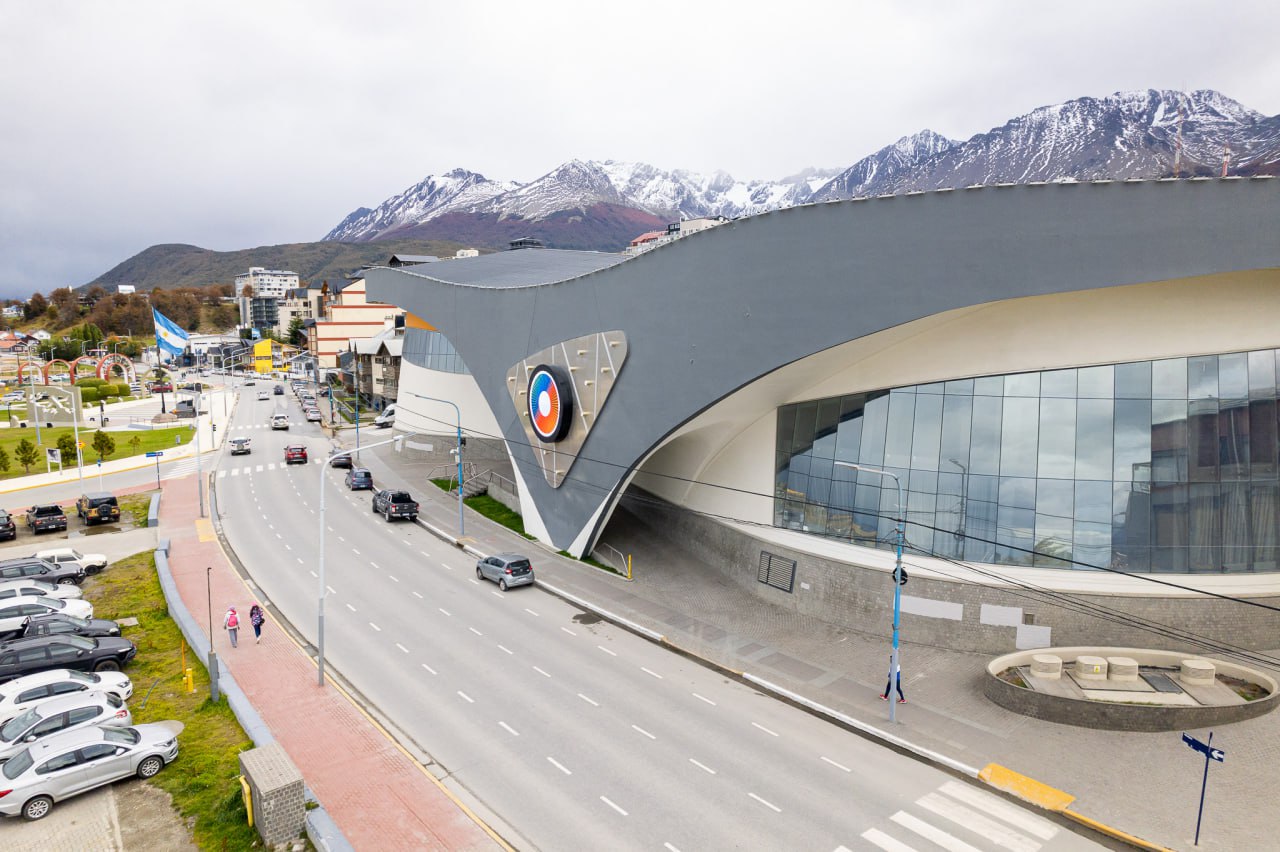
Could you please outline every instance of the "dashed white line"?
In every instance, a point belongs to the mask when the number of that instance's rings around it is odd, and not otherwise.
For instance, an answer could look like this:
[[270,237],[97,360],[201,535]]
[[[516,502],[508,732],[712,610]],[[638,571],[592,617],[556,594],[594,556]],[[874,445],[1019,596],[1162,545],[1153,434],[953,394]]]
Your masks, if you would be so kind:
[[412,546],[412,543],[407,539],[402,539],[403,543],[408,546]]
[[491,590],[491,594],[500,598],[501,598],[505,597],[503,593],[497,590]]
[[599,797],[603,802],[623,816],[628,816],[627,810],[626,811],[603,795]]
[[578,635],[573,631],[569,629],[562,626],[560,629],[567,634],[573,636]]
[[590,704],[594,706],[599,707],[599,703],[581,693],[577,693],[578,697]]
[[538,613],[528,608],[524,608],[524,612],[525,611],[532,615],[536,617],[538,617]]
[[711,775],[715,775],[718,773],[713,769],[693,758],[689,758],[689,762]]
[[636,731],[652,740],[656,740],[656,736],[641,728],[633,724],[631,727]]
[[457,691],[457,694],[469,703],[475,703],[474,700],[465,693],[461,691]]
[[297,562],[300,564],[305,564],[302,559],[301,557],[297,557]]
[[375,563],[374,562],[370,562],[370,566],[375,570],[380,570],[379,566]]
[[376,632],[381,632],[381,628],[377,626],[374,622],[370,621],[369,626]]
[[355,555],[360,555],[360,551],[357,549],[353,548],[352,550]]
[[409,649],[399,643],[395,643],[398,648],[403,652],[407,654],[409,653]]
[[697,693],[691,693],[694,697],[712,706],[717,706],[715,702]]
[[680,852],[682,851],[668,842],[664,842],[664,847],[671,852]]
[[400,582],[396,576],[392,575],[388,575],[389,579],[390,579],[394,582]]
[[514,652],[500,644],[497,647],[504,652],[510,655]]
[[313,578],[318,578],[318,576],[315,571],[311,570],[309,570],[309,572]]
[[290,550],[291,551],[292,549],[290,545],[286,543],[284,546],[286,550]]
[[469,576],[468,581],[471,583],[478,586],[481,583],[476,578],[470,577]]
[[473,627],[468,627],[469,630],[478,636],[483,636],[483,633],[477,629]]
[[438,673],[428,665],[422,662],[421,667],[433,675],[435,675]]
[[757,795],[749,792],[748,795],[752,798],[769,808],[778,813],[782,813],[780,808]]
[[431,555],[426,552],[427,551],[419,550],[420,554],[425,557],[429,557]]
[[439,611],[446,616],[450,616],[451,615],[447,610],[438,607]]
[[611,650],[600,645],[597,645],[597,648],[605,653],[615,657],[618,655]]
[[276,535],[278,539],[283,539],[283,536],[279,533],[277,531]]
[[548,756],[547,759],[550,763],[565,774],[568,775],[572,775],[571,771],[552,757]]
[[447,570],[453,570],[453,567],[448,564],[448,563],[441,561],[441,565]]
[[663,679],[663,676],[645,667],[641,667],[642,671],[658,679]]
[[519,736],[519,733],[506,723],[499,720],[499,726],[503,728],[507,731],[514,736]]
[[350,611],[354,612],[356,611],[355,607],[348,603],[346,606]]
[[345,543],[345,538],[341,536],[338,536],[339,541]]
[[846,773],[851,772],[851,769],[833,760],[824,756],[821,756],[821,760],[837,768],[846,772]]
[[780,736],[777,733],[753,721],[751,724],[755,727],[764,732],[772,736],[776,737]]
[[551,675],[537,666],[533,666],[532,668],[544,676],[550,678]]
[[329,593],[334,594],[336,595],[336,591],[332,587],[327,585],[326,588]]
[[423,595],[416,591],[413,591],[413,594],[420,599],[423,599]]

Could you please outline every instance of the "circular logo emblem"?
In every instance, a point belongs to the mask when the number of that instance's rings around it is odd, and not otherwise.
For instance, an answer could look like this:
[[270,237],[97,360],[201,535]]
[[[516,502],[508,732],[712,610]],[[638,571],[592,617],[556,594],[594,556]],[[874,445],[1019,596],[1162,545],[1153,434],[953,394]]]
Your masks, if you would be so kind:
[[565,438],[572,421],[572,390],[560,368],[541,364],[532,373],[529,381],[528,396],[529,413],[535,434],[544,442],[557,442]]

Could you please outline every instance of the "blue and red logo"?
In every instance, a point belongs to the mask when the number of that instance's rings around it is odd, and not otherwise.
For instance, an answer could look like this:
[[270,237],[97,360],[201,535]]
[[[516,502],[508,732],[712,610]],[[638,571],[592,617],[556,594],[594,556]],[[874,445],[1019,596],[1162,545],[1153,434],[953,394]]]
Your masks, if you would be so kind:
[[564,438],[572,423],[572,389],[567,378],[561,368],[548,365],[540,365],[532,371],[528,386],[528,402],[530,418],[534,432],[541,441],[548,443],[558,442]]

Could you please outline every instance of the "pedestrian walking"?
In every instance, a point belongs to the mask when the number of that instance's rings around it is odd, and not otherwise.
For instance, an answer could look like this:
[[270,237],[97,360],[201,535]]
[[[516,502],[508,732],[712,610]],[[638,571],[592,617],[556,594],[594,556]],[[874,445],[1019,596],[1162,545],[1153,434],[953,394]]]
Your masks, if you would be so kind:
[[263,611],[260,605],[255,602],[252,606],[249,615],[250,621],[255,634],[255,643],[260,643],[261,631],[265,618]]
[[239,620],[237,612],[234,606],[229,606],[227,611],[224,616],[223,626],[229,635],[231,644],[233,648],[237,647]]
[[900,661],[896,668],[893,665],[893,657],[890,655],[890,674],[884,691],[880,696],[881,700],[889,700],[891,695],[891,688],[896,684],[896,691],[898,696],[897,703],[901,704],[906,703],[905,696],[902,691]]

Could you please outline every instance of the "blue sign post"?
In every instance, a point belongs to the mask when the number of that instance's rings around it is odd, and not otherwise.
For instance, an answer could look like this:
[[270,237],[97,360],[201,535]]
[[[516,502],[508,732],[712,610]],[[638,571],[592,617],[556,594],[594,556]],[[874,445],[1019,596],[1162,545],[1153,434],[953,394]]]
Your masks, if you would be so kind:
[[157,486],[158,490],[161,486],[160,473],[160,459],[163,455],[163,451],[146,452],[146,457],[155,459],[156,466]]
[[1202,742],[1185,733],[1182,734],[1182,741],[1190,748],[1205,755],[1205,764],[1197,823],[1194,844],[1198,845],[1207,781],[1207,775],[1210,759],[1219,762],[1224,762],[1225,754],[1223,750],[1211,747],[1213,733],[1210,731],[1207,742]]

